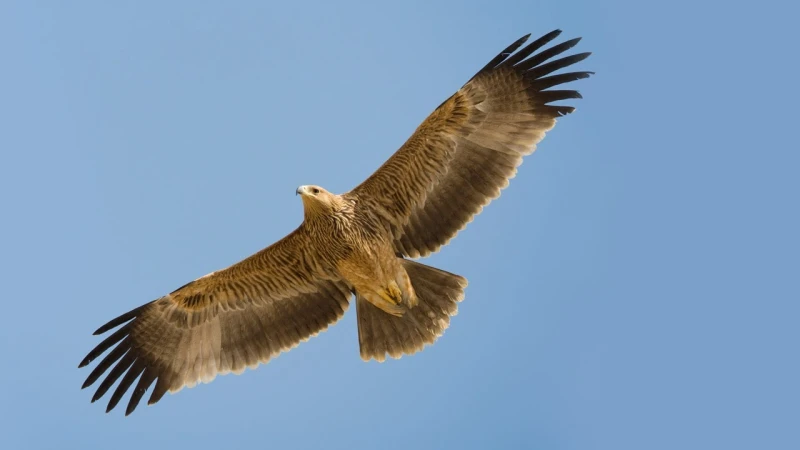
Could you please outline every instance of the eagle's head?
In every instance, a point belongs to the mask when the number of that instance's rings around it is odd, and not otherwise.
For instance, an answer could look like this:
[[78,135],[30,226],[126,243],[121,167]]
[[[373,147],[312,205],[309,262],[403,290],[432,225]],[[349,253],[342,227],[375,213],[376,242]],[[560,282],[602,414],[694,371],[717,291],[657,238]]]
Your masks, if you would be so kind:
[[336,211],[341,202],[340,196],[332,193],[319,186],[313,185],[304,185],[296,188],[296,194],[301,196],[303,203],[306,217],[317,214],[330,214]]

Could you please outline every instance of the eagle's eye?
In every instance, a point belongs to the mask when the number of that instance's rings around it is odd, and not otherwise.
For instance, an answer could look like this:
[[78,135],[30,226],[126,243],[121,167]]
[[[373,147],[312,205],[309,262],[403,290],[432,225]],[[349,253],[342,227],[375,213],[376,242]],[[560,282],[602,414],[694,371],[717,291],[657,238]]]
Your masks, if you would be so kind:
[[317,188],[312,188],[312,193],[315,194],[315,195],[320,193],[320,190]]

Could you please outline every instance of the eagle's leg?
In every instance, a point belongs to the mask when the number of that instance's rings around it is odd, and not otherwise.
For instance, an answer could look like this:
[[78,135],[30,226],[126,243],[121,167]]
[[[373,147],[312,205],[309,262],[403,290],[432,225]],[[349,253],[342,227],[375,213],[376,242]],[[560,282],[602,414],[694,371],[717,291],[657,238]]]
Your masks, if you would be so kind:
[[419,302],[417,296],[407,272],[401,266],[396,274],[396,281],[395,286],[399,285],[399,290],[401,291],[402,299],[405,304],[408,308],[414,308]]
[[393,298],[386,289],[378,289],[375,291],[363,291],[359,293],[368,301],[385,312],[394,316],[402,317],[406,309],[400,306],[401,297]]
[[403,295],[399,287],[395,281],[390,281],[388,285],[385,289],[380,292],[381,297],[390,302],[394,304],[400,304],[403,300]]

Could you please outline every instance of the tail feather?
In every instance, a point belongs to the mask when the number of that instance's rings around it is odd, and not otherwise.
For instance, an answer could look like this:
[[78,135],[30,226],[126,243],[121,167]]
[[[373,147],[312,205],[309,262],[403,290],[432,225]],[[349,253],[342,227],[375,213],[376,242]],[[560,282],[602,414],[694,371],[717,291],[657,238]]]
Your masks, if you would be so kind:
[[425,345],[430,345],[444,333],[450,322],[450,317],[457,313],[457,304],[464,298],[464,289],[467,285],[467,280],[460,276],[412,261],[403,259],[402,264],[408,275],[418,298],[417,306],[409,308],[405,306],[406,310],[402,316],[395,316],[388,314],[356,294],[359,340],[361,357],[365,360],[373,359],[384,361],[387,354],[396,359],[405,354],[413,354],[423,349]]

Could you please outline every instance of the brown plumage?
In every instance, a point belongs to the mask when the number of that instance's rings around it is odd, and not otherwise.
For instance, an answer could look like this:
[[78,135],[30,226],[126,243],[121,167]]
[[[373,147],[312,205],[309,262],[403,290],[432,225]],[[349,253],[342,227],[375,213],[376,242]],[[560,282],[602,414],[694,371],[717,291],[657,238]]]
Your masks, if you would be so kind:
[[120,327],[83,358],[81,368],[111,349],[85,380],[84,389],[106,374],[91,401],[99,399],[120,379],[106,410],[114,409],[124,393],[136,382],[125,413],[130,414],[155,382],[148,404],[156,403],[164,394],[212,380],[216,375],[251,369],[316,334],[341,318],[348,306],[351,293],[355,293],[361,358],[380,360],[414,353],[436,340],[448,326],[467,285],[465,278],[406,259],[429,255],[444,245],[509,184],[524,156],[531,153],[559,116],[573,112],[573,107],[550,104],[560,100],[581,98],[577,91],[549,89],[557,85],[588,77],[592,72],[551,73],[589,57],[589,52],[547,61],[576,45],[578,38],[533,54],[561,33],[555,30],[518,51],[528,35],[508,47],[440,106],[417,129],[407,142],[369,178],[347,194],[335,195],[317,186],[301,186],[297,191],[303,198],[305,221],[290,235],[239,263],[197,279],[171,293],[120,316],[95,331],[95,335]]

